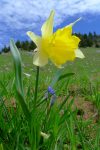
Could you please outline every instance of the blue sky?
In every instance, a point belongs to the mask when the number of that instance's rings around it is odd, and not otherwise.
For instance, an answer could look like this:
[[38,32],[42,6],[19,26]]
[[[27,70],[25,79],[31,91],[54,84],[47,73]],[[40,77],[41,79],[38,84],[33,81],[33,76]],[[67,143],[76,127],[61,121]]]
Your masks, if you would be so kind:
[[9,42],[10,38],[14,38],[15,40],[19,39],[20,40],[24,40],[28,39],[26,32],[30,30],[31,31],[35,32],[36,34],[40,34],[40,30],[43,23],[48,17],[50,13],[50,12],[53,8],[55,10],[54,29],[55,30],[60,27],[60,28],[74,21],[80,17],[82,17],[82,20],[76,24],[74,28],[73,27],[73,32],[79,32],[83,33],[94,32],[94,31],[98,34],[100,34],[100,0],[27,0],[0,0],[0,48],[1,48],[5,45],[9,45]]

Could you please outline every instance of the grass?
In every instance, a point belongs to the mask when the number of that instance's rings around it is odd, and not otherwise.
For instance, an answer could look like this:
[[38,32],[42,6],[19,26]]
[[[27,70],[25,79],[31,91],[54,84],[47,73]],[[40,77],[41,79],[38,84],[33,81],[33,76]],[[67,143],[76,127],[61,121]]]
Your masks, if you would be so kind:
[[[83,78],[87,76],[92,80],[98,80],[99,78],[99,74],[100,68],[99,63],[100,65],[100,53],[98,53],[99,49],[100,48],[95,49],[97,48],[85,48],[87,49],[83,49],[84,55],[85,53],[86,58],[82,60],[80,59],[78,59],[73,62],[67,63],[65,70],[68,72],[75,72],[77,76],[77,78],[79,77],[83,77]],[[5,54],[1,55],[0,56],[0,70],[1,74],[3,70],[5,72],[13,71],[12,68],[13,64],[12,59],[12,57],[10,53]],[[34,65],[33,67],[32,60],[33,56],[32,56],[33,54],[29,52],[21,52],[23,63],[23,67],[25,71],[29,73],[33,72],[33,70],[35,67]],[[44,69],[46,73],[50,70],[49,74],[51,71],[55,72],[56,68],[51,64],[46,67],[42,68],[42,72]]]
[[[15,81],[15,77],[12,58],[11,53],[4,54],[0,55],[0,150],[37,150],[78,150],[99,150],[100,144],[100,89],[100,49],[92,48],[86,48],[82,50],[86,58],[82,60],[77,58],[74,62],[68,62],[63,70],[63,74],[74,73],[74,75],[63,78],[54,85],[54,89],[56,93],[57,99],[52,107],[50,107],[50,101],[54,98],[50,94],[48,100],[43,100],[48,87],[50,84],[54,75],[57,70],[55,66],[50,63],[46,66],[40,69],[40,73],[37,103],[36,102],[36,107],[34,110],[34,99],[35,83],[36,67],[32,63],[32,53],[26,52],[21,51],[21,55],[23,62],[23,81],[25,97],[25,102],[32,116],[30,123],[29,124],[22,111],[20,104],[18,100],[18,95],[16,94]],[[30,77],[25,75],[26,72],[31,75]]]

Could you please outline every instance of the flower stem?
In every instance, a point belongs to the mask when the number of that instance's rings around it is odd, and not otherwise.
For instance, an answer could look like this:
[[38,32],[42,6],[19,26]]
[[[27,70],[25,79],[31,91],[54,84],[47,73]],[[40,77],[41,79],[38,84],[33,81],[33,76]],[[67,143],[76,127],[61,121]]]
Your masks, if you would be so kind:
[[38,91],[38,87],[39,75],[39,66],[37,66],[36,78],[35,87],[34,102],[34,108],[36,105],[37,97]]

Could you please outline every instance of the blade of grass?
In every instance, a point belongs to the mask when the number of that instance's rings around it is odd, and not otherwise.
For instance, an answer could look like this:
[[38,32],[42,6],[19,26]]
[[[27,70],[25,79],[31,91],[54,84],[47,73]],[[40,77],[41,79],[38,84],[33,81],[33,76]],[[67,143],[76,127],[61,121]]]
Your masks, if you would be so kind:
[[18,99],[24,113],[24,115],[25,115],[27,120],[30,121],[31,118],[30,113],[25,102],[24,90],[23,89],[22,74],[22,66],[21,57],[19,52],[13,40],[10,40],[10,47],[14,62],[15,76],[16,92],[17,90]]

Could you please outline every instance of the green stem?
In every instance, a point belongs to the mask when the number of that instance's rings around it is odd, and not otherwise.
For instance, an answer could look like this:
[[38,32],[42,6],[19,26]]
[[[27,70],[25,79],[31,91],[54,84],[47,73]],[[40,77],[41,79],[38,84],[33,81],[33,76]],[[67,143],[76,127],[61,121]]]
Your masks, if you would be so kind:
[[37,66],[36,78],[35,87],[34,102],[34,108],[36,105],[37,97],[38,91],[38,87],[39,75],[39,66]]
[[37,140],[36,142],[37,136],[36,132],[37,130],[36,122],[37,123],[36,117],[35,113],[36,115],[36,104],[37,100],[38,88],[39,74],[39,66],[37,66],[36,76],[35,87],[34,100],[34,104],[33,105],[34,107],[31,114],[31,129],[30,127],[31,131],[31,137],[30,135],[31,144],[31,148],[32,150],[36,150]]

